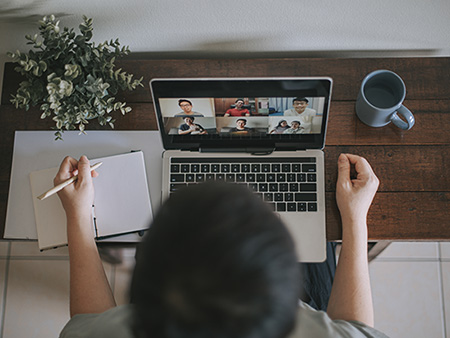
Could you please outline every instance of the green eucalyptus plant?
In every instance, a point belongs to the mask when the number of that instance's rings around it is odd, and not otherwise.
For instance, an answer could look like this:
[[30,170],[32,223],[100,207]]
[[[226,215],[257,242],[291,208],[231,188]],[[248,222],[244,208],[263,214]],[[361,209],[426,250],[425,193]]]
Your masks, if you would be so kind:
[[115,111],[119,111],[124,115],[132,110],[125,102],[116,101],[114,96],[120,90],[133,90],[142,85],[143,78],[133,80],[133,75],[115,68],[115,58],[130,54],[130,49],[126,46],[121,48],[118,39],[104,42],[97,45],[90,41],[93,35],[92,19],[83,16],[83,21],[79,26],[80,34],[75,34],[74,29],[65,27],[61,30],[54,14],[43,18],[39,23],[40,39],[37,34],[33,36],[26,35],[27,43],[34,47],[27,53],[16,52],[7,54],[18,64],[14,69],[25,77],[11,101],[16,107],[27,110],[32,106],[40,105],[42,119],[52,116],[56,123],[55,130],[56,139],[62,139],[62,131],[77,129],[84,133],[85,127],[89,120],[97,118],[100,125],[108,125],[113,129],[115,121],[110,114]]

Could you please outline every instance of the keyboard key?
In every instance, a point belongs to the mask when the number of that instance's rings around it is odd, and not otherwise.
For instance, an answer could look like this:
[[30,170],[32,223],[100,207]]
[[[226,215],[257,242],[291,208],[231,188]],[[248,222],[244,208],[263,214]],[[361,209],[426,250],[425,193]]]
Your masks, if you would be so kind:
[[221,167],[221,171],[224,173],[229,173],[230,171],[230,165],[228,164],[222,164]]
[[201,167],[201,172],[206,173],[210,171],[210,165],[208,164],[202,164]]
[[240,172],[240,164],[232,164],[231,166],[231,170],[233,173],[237,173]]
[[174,183],[177,182],[184,182],[184,176],[186,175],[182,174],[171,174],[170,177],[170,182]]
[[250,164],[242,164],[241,167],[241,171],[244,172],[250,172]]
[[272,202],[273,200],[273,193],[264,193],[264,201],[268,202]]
[[284,199],[286,202],[290,202],[294,201],[294,194],[292,193],[285,193],[284,195]]
[[214,181],[215,179],[215,174],[206,174],[205,179],[206,177],[206,181]]
[[239,173],[237,174],[236,175],[236,182],[245,182],[245,174]]
[[196,174],[196,182],[204,182],[205,180],[205,174]]
[[285,212],[286,210],[286,203],[277,203],[276,205],[278,213],[279,212]]
[[305,172],[316,172],[316,164],[303,164],[302,167],[302,171]]
[[177,164],[171,164],[170,169],[171,167],[171,173],[179,173],[180,169],[180,166]]
[[301,172],[301,165],[299,163],[296,163],[292,164],[292,172]]
[[296,202],[313,201],[317,201],[317,194],[315,193],[295,193],[295,200]]
[[195,180],[195,174],[189,173],[187,174],[186,175],[186,182],[194,182]]
[[277,182],[285,182],[286,180],[286,174],[282,173],[283,174],[279,174],[275,175],[277,176]]
[[317,211],[317,203],[308,203],[308,210],[309,212],[313,212]]
[[290,183],[289,186],[289,191],[294,192],[298,192],[299,190],[298,183]]
[[274,192],[278,192],[278,184],[276,183],[269,183],[269,191]]
[[181,172],[186,173],[190,171],[190,165],[188,164],[184,164],[182,165],[181,166]]
[[262,164],[261,167],[261,171],[265,173],[267,173],[271,171],[270,168],[270,164],[266,163],[264,164]]
[[316,174],[307,174],[307,182],[316,182]]
[[251,191],[257,192],[258,190],[258,184],[256,183],[249,183],[248,185],[249,189],[253,190]]
[[196,173],[198,173],[200,170],[200,165],[198,164],[192,164],[191,167],[191,172]]
[[283,164],[282,165],[282,172],[290,172],[291,170],[291,165],[289,163],[285,163]]
[[300,191],[316,191],[317,189],[317,184],[315,183],[301,183],[300,186]]
[[306,203],[302,202],[301,203],[297,203],[297,211],[301,212],[305,212],[307,210],[307,206]]
[[297,204],[295,203],[287,203],[287,211],[292,212],[298,211],[297,210]]
[[266,183],[259,183],[258,186],[258,191],[261,192],[268,192],[268,184]]
[[279,191],[284,192],[285,192],[289,191],[289,187],[288,183],[280,183],[279,186]]
[[302,173],[298,174],[297,175],[297,182],[306,182],[306,174]]
[[235,182],[235,174],[226,174],[225,179],[226,177],[226,182]]
[[216,174],[216,181],[224,181],[225,179],[225,174],[221,173],[217,173],[219,174]]
[[274,201],[283,201],[284,199],[284,194],[282,193],[275,193],[274,196]]
[[177,183],[175,184],[170,184],[170,192],[175,192],[179,190],[179,189],[184,187],[187,185],[183,183]]
[[246,174],[246,181],[249,182],[255,182],[256,180],[256,175],[252,173],[248,173],[250,174]]
[[280,164],[272,164],[272,172],[279,173],[281,171],[281,167]]
[[261,169],[260,164],[252,164],[251,166],[251,170],[253,173],[257,173],[261,171]]
[[219,173],[220,171],[220,165],[218,164],[212,164],[211,167],[211,172],[215,173]]
[[266,174],[256,174],[256,178],[257,182],[266,182]]
[[267,183],[268,182],[275,182],[276,180],[276,175],[272,173],[268,173],[266,176]]
[[296,174],[294,174],[290,173],[286,175],[286,178],[287,182],[296,182]]

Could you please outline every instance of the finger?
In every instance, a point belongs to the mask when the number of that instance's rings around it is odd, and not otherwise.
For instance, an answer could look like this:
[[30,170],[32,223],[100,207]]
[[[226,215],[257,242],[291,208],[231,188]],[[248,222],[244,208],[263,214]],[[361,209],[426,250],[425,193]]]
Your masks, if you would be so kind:
[[366,159],[357,155],[350,154],[346,154],[350,162],[351,163],[355,165],[355,169],[358,175],[362,174],[363,175],[374,175],[373,171],[370,165]]
[[91,180],[91,174],[90,165],[89,161],[85,155],[81,156],[78,162],[78,180],[81,184],[84,181],[90,182],[88,181]]
[[340,154],[339,158],[338,159],[338,183],[343,184],[349,181],[350,179],[350,163],[347,155],[345,154]]
[[74,175],[73,171],[76,169],[77,165],[77,161],[73,158],[69,156],[66,156],[62,162],[58,171],[54,179],[55,183],[59,183],[73,176]]

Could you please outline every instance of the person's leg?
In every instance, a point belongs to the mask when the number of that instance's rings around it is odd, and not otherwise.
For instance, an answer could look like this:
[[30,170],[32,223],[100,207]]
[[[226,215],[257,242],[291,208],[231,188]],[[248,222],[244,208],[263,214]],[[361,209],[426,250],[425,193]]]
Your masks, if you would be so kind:
[[327,259],[322,263],[301,263],[299,264],[302,276],[302,287],[303,291],[300,299],[312,307],[318,310],[326,311],[334,278],[336,267],[336,243],[327,242]]

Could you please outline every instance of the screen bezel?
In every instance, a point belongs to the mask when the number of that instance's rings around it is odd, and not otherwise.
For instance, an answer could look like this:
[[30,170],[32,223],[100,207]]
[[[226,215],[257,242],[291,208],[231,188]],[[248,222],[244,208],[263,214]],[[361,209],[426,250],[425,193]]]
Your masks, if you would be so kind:
[[[156,116],[164,148],[168,150],[178,149],[183,150],[202,150],[213,149],[218,151],[223,150],[267,149],[276,150],[290,150],[323,149],[324,145],[331,98],[332,84],[332,79],[328,77],[291,77],[287,78],[167,78],[151,79],[150,85]],[[193,98],[212,97],[216,98],[229,97],[301,97],[325,97],[322,120],[321,133],[312,134],[280,135],[266,134],[262,137],[237,136],[229,137],[220,134],[187,136],[175,135],[170,135],[165,132],[162,112],[159,103],[159,98]]]

